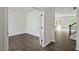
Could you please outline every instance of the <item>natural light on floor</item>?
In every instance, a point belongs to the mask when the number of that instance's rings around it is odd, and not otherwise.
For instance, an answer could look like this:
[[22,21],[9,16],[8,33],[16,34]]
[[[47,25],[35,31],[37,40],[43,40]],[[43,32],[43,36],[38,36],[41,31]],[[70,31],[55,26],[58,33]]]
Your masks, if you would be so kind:
[[57,31],[61,31],[61,25],[58,25],[56,28]]

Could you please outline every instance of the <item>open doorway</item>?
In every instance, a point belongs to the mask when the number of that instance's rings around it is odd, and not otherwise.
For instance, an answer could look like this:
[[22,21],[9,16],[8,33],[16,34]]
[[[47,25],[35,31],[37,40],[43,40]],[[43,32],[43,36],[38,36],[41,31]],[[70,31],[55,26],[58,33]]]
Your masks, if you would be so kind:
[[57,45],[60,49],[61,50],[75,50],[76,42],[76,7],[56,7],[55,10],[55,28],[56,38],[56,42],[58,43],[55,43],[59,45]]
[[42,49],[40,47],[42,46],[44,39],[43,41],[44,37],[43,34],[44,36],[43,31],[44,33],[43,28],[44,26],[43,25],[44,13],[42,11],[35,8],[31,8],[27,7],[29,8],[25,7],[27,8],[23,7],[12,7],[8,8],[8,30],[9,44],[9,50],[12,51],[17,51],[22,50],[20,51],[29,50],[27,51],[32,50],[38,50]]

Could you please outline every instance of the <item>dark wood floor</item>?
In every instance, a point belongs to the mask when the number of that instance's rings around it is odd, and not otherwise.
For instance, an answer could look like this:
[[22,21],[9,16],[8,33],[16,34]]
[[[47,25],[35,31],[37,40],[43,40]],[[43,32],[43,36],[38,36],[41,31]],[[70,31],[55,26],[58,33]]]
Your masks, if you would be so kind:
[[[75,48],[76,42],[77,41],[66,38],[69,36],[67,36],[67,32],[64,32],[60,33],[56,33],[56,42],[52,42],[49,44],[44,48],[40,46],[39,41],[38,39],[40,38],[33,36],[29,34],[25,34],[17,35],[9,37],[9,50],[12,51],[75,51]],[[60,34],[61,34],[61,35],[60,36]]]

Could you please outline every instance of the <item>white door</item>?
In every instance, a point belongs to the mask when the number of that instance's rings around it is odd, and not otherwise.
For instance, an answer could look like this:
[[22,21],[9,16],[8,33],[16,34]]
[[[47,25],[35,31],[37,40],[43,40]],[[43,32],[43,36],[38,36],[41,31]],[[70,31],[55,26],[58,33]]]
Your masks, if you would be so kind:
[[41,12],[41,16],[40,19],[41,17],[40,22],[40,30],[39,33],[40,31],[40,36],[39,41],[40,39],[40,45],[43,46],[44,44],[44,12]]

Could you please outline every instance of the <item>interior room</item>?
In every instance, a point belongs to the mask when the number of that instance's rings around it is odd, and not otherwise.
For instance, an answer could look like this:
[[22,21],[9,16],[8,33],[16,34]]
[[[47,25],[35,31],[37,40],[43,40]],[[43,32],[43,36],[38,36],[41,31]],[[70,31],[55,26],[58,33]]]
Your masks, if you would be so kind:
[[77,16],[78,9],[75,7],[7,7],[9,8],[4,7],[6,8],[1,8],[0,11],[0,20],[1,18],[0,22],[1,26],[0,24],[1,29],[0,31],[1,35],[0,46],[1,47],[0,50],[15,51],[73,51],[78,50],[78,29],[79,29],[77,25],[78,25],[78,14]]
[[76,7],[56,7],[55,10],[55,21],[56,35],[56,41],[58,44],[58,48],[59,46],[60,50],[64,50],[62,49],[67,50],[75,50],[76,44],[76,30],[77,32],[76,28],[77,30],[76,25],[77,22],[76,17]]
[[[12,8],[14,7],[10,8],[12,7],[8,8],[8,29],[9,45],[9,50],[12,51],[39,51],[43,50],[41,51],[53,50],[60,51],[75,50],[76,42],[76,23],[75,25],[76,21],[76,8],[70,7],[58,7],[60,8],[56,7],[55,10],[55,36],[56,42],[52,42],[52,41],[47,44],[47,46],[43,47],[44,42],[41,41],[44,41],[44,29],[43,31],[44,25],[43,26],[44,22],[45,21],[41,21],[44,19],[44,15],[41,10],[40,10],[36,8],[28,8],[30,7],[26,8],[21,7],[15,8],[16,7]],[[49,39],[48,41],[50,41]]]
[[[54,42],[55,42],[54,36],[55,32],[54,34],[54,22],[55,24],[54,19],[54,8],[50,8],[46,7],[48,8],[44,8],[38,7],[40,8],[36,7],[38,8],[32,7],[21,7],[23,8],[19,7],[9,7],[8,10],[8,35],[9,41],[8,39],[9,45],[9,51],[48,51],[55,50],[55,49],[50,47],[52,47],[52,44],[49,43]],[[53,18],[52,16],[53,14]],[[51,25],[52,23],[53,25]],[[49,35],[50,34],[52,35]]]
[[21,51],[28,50],[40,50],[41,48],[41,34],[42,36],[41,32],[42,22],[41,23],[42,17],[41,18],[42,14],[42,11],[39,10],[34,8],[26,7],[27,8],[23,7],[25,8],[21,7],[13,7],[11,8],[12,7],[8,8],[8,30],[9,44],[9,49],[10,51],[14,51],[18,50],[16,51],[23,50]]

